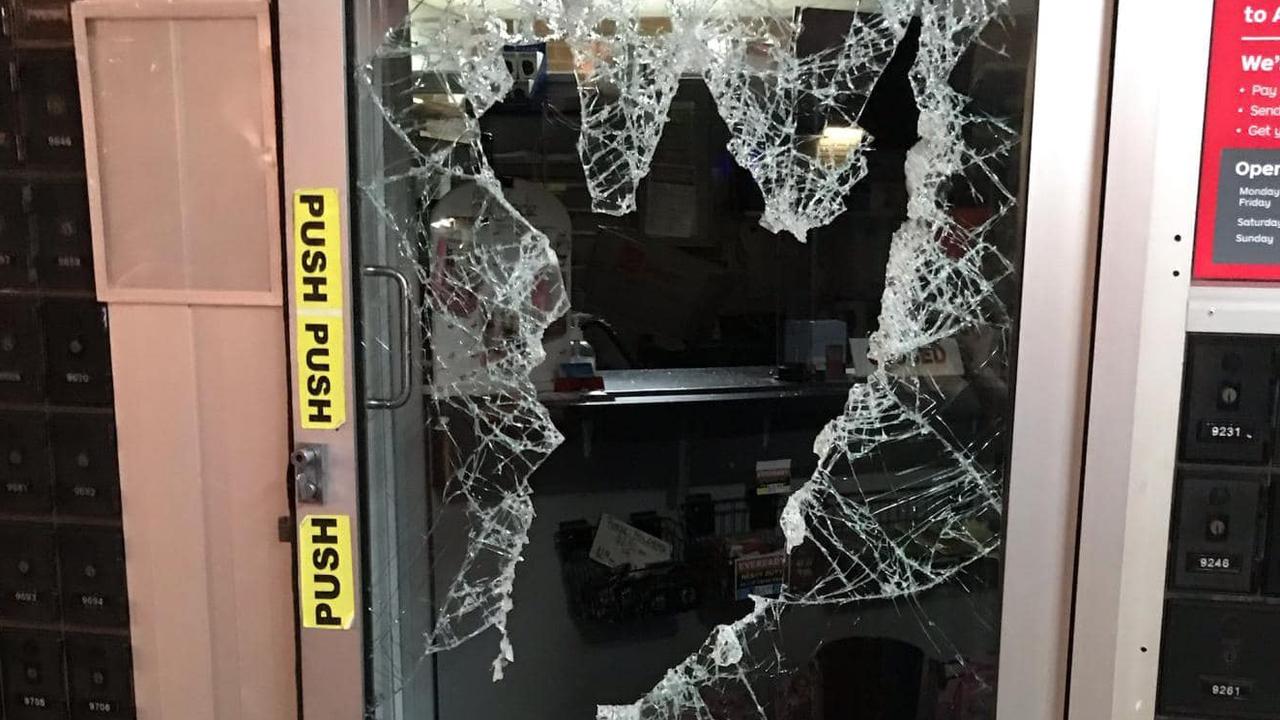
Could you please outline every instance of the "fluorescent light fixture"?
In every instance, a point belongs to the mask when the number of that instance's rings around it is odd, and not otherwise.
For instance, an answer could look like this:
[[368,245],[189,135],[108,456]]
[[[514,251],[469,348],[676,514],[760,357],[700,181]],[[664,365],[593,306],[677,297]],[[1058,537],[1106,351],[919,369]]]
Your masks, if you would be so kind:
[[865,136],[865,132],[862,128],[855,126],[847,126],[827,125],[823,130],[821,134],[821,141],[826,142],[844,145],[853,146],[860,144]]

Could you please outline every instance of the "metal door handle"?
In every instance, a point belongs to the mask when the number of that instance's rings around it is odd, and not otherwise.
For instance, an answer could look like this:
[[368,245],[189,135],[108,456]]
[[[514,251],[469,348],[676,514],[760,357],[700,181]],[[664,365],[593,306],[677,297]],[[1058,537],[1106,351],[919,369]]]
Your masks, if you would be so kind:
[[405,405],[411,396],[413,384],[412,380],[413,358],[412,323],[414,315],[414,307],[410,285],[406,277],[399,271],[391,267],[379,266],[364,266],[361,271],[365,277],[381,277],[393,280],[399,291],[399,323],[401,350],[399,361],[400,375],[400,386],[394,396],[387,399],[370,397],[365,400],[366,409],[394,409]]

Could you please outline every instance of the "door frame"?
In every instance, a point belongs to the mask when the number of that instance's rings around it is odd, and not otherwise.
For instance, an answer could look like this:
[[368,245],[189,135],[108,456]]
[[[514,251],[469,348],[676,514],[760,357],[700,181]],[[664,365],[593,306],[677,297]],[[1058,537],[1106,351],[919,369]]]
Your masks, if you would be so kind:
[[1018,321],[1016,377],[1005,534],[999,666],[997,686],[997,717],[1015,720],[1054,720],[1065,717],[1077,533],[1093,313],[1111,63],[1113,2],[1109,0],[1042,0],[1039,9],[1030,134],[1022,290]]
[[[1015,432],[1012,439],[1006,537],[997,706],[999,716],[1019,720],[1060,720],[1066,713],[1068,665],[1089,361],[1089,339],[1093,331],[1095,273],[1111,64],[1113,3],[1109,0],[1040,0],[1028,142],[1023,144],[1028,171],[1018,344],[1018,359],[1013,412]],[[350,232],[352,80],[348,51],[365,56],[394,16],[394,2],[367,0],[278,0],[282,155],[286,199],[298,187],[337,187],[341,198],[343,240],[349,250],[344,321],[353,329],[351,268],[359,254]],[[363,617],[347,632],[300,630],[300,691],[304,717],[362,717],[367,710],[366,665]],[[338,431],[306,431],[294,424],[295,440],[328,444],[330,460],[325,509],[351,514],[354,534],[362,538],[359,457],[362,430],[356,389],[354,332],[346,333],[349,421]],[[292,238],[285,239],[292,258]]]
[[1204,304],[1194,302],[1197,294],[1215,288],[1190,284],[1195,227],[1213,0],[1190,0],[1171,13],[1167,4],[1152,0],[1127,0],[1118,7],[1113,102],[1108,141],[1109,145],[1094,349],[1071,671],[1070,719],[1150,720],[1155,711],[1185,341],[1189,318],[1192,326],[1230,327],[1229,316],[1250,310],[1223,304],[1215,322],[1206,323]]
[[[338,429],[310,429],[302,427],[296,376],[289,382],[293,446],[312,445],[323,447],[323,502],[296,506],[294,541],[297,545],[297,520],[310,513],[346,515],[350,523],[350,539],[354,544],[354,608],[364,607],[360,545],[362,531],[358,439],[361,416],[357,406],[353,309],[356,299],[352,282],[351,207],[348,138],[348,120],[347,3],[343,0],[277,0],[278,92],[283,190],[286,291],[291,376],[296,374],[294,359],[298,351],[297,316],[293,292],[298,279],[295,258],[293,194],[301,188],[331,188],[336,190],[343,266],[342,283],[343,367],[346,420]],[[364,718],[366,713],[364,615],[357,611],[349,629],[305,629],[295,613],[298,635],[299,715],[303,718]]]

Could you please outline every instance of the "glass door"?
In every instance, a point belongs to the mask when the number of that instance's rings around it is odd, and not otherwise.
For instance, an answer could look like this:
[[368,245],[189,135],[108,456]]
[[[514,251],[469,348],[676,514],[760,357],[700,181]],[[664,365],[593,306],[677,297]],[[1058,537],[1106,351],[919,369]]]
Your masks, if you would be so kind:
[[355,327],[360,391],[365,690],[372,718],[832,719],[971,720],[995,717],[1001,658],[1007,497],[1022,480],[1011,475],[1015,374],[1019,344],[1037,3],[990,0],[828,0],[813,3],[706,0],[426,0],[406,6],[355,3],[352,12],[353,283],[361,303]]

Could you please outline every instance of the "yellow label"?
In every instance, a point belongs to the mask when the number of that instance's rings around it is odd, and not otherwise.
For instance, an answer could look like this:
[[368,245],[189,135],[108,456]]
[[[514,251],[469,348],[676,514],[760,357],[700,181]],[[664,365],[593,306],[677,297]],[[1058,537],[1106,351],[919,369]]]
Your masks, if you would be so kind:
[[343,306],[342,287],[343,283],[338,195],[334,188],[298,189],[294,195],[295,295],[295,307],[300,311],[324,309],[341,311]]
[[303,428],[326,429],[337,429],[346,419],[344,359],[344,338],[342,318],[322,315],[307,316],[299,314],[297,321],[297,339],[296,343],[297,365],[295,376],[298,384],[301,424]]
[[341,630],[350,629],[355,616],[355,588],[353,582],[353,560],[349,517],[345,515],[307,515],[301,521],[298,532],[300,599],[303,628]]
[[337,191],[331,188],[297,190],[294,196],[296,359],[296,376],[301,426],[307,429],[337,429],[345,423],[346,407],[342,287],[343,280]]

